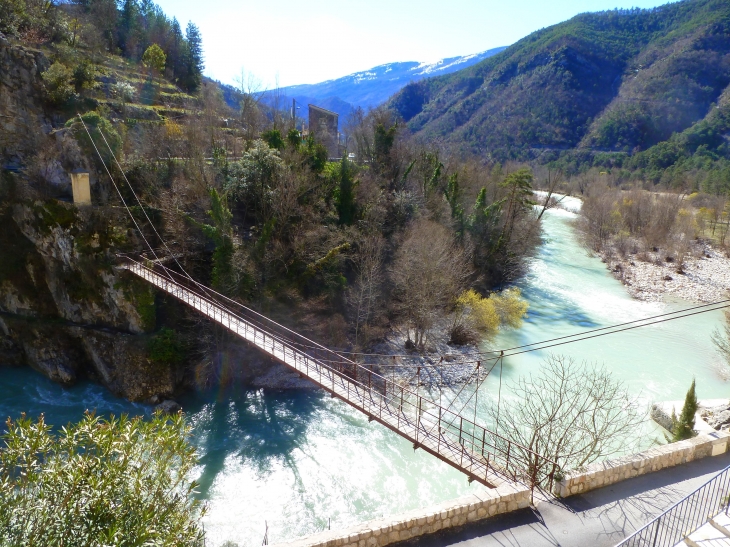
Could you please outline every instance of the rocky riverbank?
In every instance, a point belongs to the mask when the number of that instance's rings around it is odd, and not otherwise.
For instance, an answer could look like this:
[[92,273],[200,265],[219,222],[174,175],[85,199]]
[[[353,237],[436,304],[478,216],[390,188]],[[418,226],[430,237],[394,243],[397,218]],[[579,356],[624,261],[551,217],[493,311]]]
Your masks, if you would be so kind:
[[694,242],[692,251],[687,255],[680,266],[673,260],[669,261],[659,252],[630,253],[623,257],[614,252],[603,252],[599,254],[614,276],[622,282],[633,297],[645,301],[660,301],[666,295],[677,297],[691,302],[708,303],[723,299],[730,290],[730,259],[726,251],[715,248],[705,242]]
[[[487,375],[495,362],[492,356],[482,353],[479,347],[470,344],[464,345],[448,345],[450,321],[446,319],[438,323],[432,330],[424,351],[406,350],[406,335],[396,330],[390,331],[386,337],[371,349],[372,355],[364,355],[363,362],[377,364],[380,374],[390,378],[394,373],[400,382],[413,386],[419,385],[429,387],[455,386],[477,381]],[[391,358],[382,357],[387,355]]]
[[[726,431],[730,430],[730,402],[726,399],[710,399],[698,401],[698,409],[695,416],[695,423],[694,430],[700,434],[707,434],[716,431]],[[679,400],[655,403],[651,409],[651,416],[653,420],[669,432],[673,429],[672,415],[678,415],[681,413],[684,401]]]

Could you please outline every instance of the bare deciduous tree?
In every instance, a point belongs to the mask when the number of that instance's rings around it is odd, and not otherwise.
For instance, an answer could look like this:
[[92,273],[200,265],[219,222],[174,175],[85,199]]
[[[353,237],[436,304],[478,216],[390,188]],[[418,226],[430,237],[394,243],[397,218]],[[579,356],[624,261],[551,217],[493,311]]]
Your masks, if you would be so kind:
[[[453,304],[456,298],[465,287],[468,280],[472,273],[472,267],[462,248],[456,245],[452,236],[444,226],[424,218],[413,223],[407,232],[403,243],[396,253],[395,260],[390,272],[393,289],[394,310],[406,325],[408,343],[420,348],[425,345],[427,335],[437,317]],[[411,341],[411,329],[415,338]]]
[[553,355],[548,357],[538,373],[520,377],[511,388],[513,396],[501,405],[501,409],[493,408],[490,415],[498,426],[498,432],[508,439],[530,450],[530,452],[512,445],[511,450],[517,451],[526,462],[531,486],[552,486],[555,471],[579,468],[601,459],[624,452],[637,427],[643,422],[645,413],[635,398],[631,397],[623,384],[613,379],[605,368],[577,362],[562,356]]
[[718,328],[715,329],[712,334],[712,340],[718,351],[730,367],[730,310],[724,310],[725,322],[722,329]]
[[617,209],[617,192],[602,185],[590,187],[588,195],[584,199],[582,210],[581,229],[586,240],[586,244],[594,251],[599,251],[605,247],[610,237],[618,233],[620,226],[620,215]]
[[373,235],[364,238],[360,244],[355,267],[357,274],[354,286],[350,289],[348,299],[355,324],[355,346],[359,345],[363,337],[363,328],[367,327],[373,316],[379,300],[382,279],[384,239],[378,235]]
[[245,71],[242,66],[240,76],[233,77],[237,85],[237,89],[241,95],[239,114],[245,137],[249,141],[254,139],[260,132],[265,123],[265,117],[262,111],[262,102],[266,96],[266,92],[263,88],[262,82],[253,73]]

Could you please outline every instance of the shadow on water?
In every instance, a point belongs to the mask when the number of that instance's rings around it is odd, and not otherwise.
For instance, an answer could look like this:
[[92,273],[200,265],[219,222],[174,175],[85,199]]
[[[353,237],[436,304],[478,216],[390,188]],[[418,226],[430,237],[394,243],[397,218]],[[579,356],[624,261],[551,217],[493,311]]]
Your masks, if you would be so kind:
[[[525,322],[544,325],[552,321],[561,321],[568,325],[589,328],[594,328],[600,326],[588,313],[580,308],[577,304],[565,299],[555,302],[556,296],[553,287],[546,288],[532,284],[528,285],[519,285],[523,296],[531,305]],[[547,302],[551,305],[540,305]]]
[[199,497],[208,499],[210,489],[230,458],[234,458],[252,468],[257,476],[262,478],[273,472],[272,468],[276,461],[295,472],[297,466],[291,454],[296,450],[303,450],[303,445],[306,441],[306,431],[315,413],[322,408],[322,395],[308,390],[280,390],[248,389],[241,387],[229,387],[187,397],[181,401],[190,422],[194,427],[192,440],[202,455],[199,465],[203,468],[199,480]]

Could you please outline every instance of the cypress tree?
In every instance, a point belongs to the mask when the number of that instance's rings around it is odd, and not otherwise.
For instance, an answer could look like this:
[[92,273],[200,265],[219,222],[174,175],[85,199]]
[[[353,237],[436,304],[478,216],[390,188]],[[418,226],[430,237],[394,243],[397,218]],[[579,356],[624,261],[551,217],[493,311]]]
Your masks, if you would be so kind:
[[698,408],[698,403],[695,390],[695,380],[693,379],[691,386],[686,395],[684,405],[681,413],[678,419],[674,424],[673,431],[673,442],[688,439],[694,436],[695,415]]
[[354,190],[354,178],[351,165],[344,153],[340,164],[339,175],[339,189],[337,203],[337,208],[340,224],[347,225],[352,224],[356,212],[356,208]]

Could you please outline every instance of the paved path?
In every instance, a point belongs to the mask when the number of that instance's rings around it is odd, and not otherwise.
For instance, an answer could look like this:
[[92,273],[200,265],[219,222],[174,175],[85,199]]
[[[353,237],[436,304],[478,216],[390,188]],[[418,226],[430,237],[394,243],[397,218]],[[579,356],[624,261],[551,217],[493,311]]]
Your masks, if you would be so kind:
[[442,547],[446,546],[477,547],[612,547],[715,475],[730,464],[730,454],[699,460],[691,463],[642,476],[560,501],[537,501],[537,509],[527,509],[492,518],[477,524],[399,543],[399,547]]

